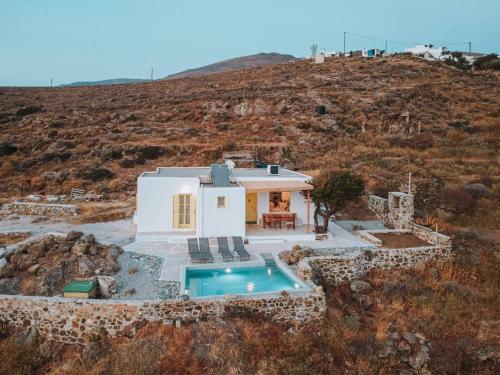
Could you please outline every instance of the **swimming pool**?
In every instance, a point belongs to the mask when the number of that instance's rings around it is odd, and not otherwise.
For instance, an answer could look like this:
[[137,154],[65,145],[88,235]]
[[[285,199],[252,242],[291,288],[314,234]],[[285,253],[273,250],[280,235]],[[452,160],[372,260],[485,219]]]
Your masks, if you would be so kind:
[[276,264],[263,266],[233,267],[203,269],[205,268],[196,268],[186,269],[185,284],[185,288],[191,297],[216,296],[220,296],[228,294],[250,294],[300,289],[304,285],[298,280],[294,280],[277,266]]

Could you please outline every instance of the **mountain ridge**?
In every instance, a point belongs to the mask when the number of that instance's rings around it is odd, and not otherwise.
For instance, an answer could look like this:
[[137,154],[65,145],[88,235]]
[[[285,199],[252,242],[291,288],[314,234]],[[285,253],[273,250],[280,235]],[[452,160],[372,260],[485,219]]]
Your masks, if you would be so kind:
[[233,58],[224,60],[196,68],[189,69],[169,75],[163,79],[166,79],[193,77],[226,72],[237,70],[248,69],[265,66],[284,63],[297,60],[297,58],[292,55],[273,52],[267,53],[260,53]]

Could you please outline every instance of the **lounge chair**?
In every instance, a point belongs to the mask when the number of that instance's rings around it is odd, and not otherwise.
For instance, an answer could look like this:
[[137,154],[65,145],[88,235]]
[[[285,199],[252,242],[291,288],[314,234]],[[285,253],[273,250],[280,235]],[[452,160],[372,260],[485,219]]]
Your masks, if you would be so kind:
[[203,262],[203,258],[198,246],[198,242],[196,238],[189,238],[188,241],[188,250],[192,263],[201,263]]
[[206,237],[202,237],[200,238],[199,239],[199,246],[203,261],[206,262],[212,263],[213,261],[213,257],[210,251],[209,239]]
[[241,261],[250,260],[250,255],[244,246],[243,239],[239,236],[235,237],[234,235],[233,238],[234,250],[239,256]]
[[227,237],[217,237],[218,244],[219,250],[219,254],[220,252],[223,258],[223,261],[232,261],[234,260],[234,256],[232,252],[230,251],[227,239]]

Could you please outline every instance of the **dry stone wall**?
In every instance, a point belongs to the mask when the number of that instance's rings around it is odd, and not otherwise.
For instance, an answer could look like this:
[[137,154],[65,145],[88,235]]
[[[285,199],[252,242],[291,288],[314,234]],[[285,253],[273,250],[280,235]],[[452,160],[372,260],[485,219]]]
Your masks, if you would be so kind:
[[368,203],[368,207],[375,213],[378,218],[386,223],[388,222],[388,200],[384,198],[374,195],[370,195],[369,198]]
[[318,279],[337,284],[362,277],[365,273],[374,268],[384,269],[401,268],[408,268],[413,267],[419,263],[423,263],[429,261],[445,261],[449,259],[451,255],[451,244],[444,244],[442,245],[411,248],[391,249],[380,248],[372,250],[360,251],[349,256],[321,256],[306,258],[299,262],[298,267],[298,272],[299,276],[305,279]]
[[246,297],[228,296],[224,298],[205,300],[166,300],[143,301],[65,299],[60,297],[41,297],[0,295],[0,319],[18,327],[36,326],[40,333],[63,343],[83,343],[94,334],[104,332],[113,337],[122,336],[132,336],[138,327],[145,321],[159,322],[169,324],[179,321],[187,323],[212,319],[224,318],[227,314],[261,314],[275,321],[297,324],[322,319],[326,310],[325,295],[320,287],[310,292],[273,294],[272,296]]
[[15,214],[16,215],[29,215],[52,216],[72,216],[77,215],[79,211],[76,205],[68,204],[48,204],[42,203],[20,202],[14,202],[10,203],[3,204],[0,210],[0,214],[7,215]]

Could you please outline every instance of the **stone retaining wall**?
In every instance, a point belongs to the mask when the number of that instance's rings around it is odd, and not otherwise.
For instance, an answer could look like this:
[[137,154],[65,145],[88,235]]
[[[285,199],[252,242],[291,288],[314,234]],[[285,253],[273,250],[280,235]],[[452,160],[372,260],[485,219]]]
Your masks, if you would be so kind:
[[413,235],[414,235],[422,240],[432,244],[437,245],[451,246],[451,239],[447,236],[432,230],[432,229],[411,222],[406,224],[405,228],[411,231]]
[[349,256],[320,256],[305,258],[298,263],[298,273],[301,278],[306,279],[314,279],[318,278],[334,284],[337,284],[362,277],[365,273],[374,268],[386,269],[399,268],[408,268],[413,267],[417,264],[429,261],[447,261],[451,256],[451,244],[442,244],[444,245],[396,249],[384,249],[382,248],[371,250],[360,251]]
[[20,202],[14,202],[12,203],[7,203],[1,206],[0,214],[9,215],[13,214],[18,215],[30,215],[53,216],[72,216],[77,215],[79,211],[76,205],[68,204],[48,204],[42,203]]
[[313,292],[272,294],[272,296],[248,297],[227,296],[219,299],[201,300],[192,299],[187,301],[169,300],[140,301],[67,299],[59,297],[41,297],[0,295],[0,319],[18,327],[36,326],[40,333],[63,343],[83,343],[93,334],[103,331],[113,337],[133,335],[138,327],[145,321],[159,322],[169,324],[179,321],[186,323],[222,318],[227,315],[248,314],[261,314],[275,321],[297,324],[322,319],[326,310],[325,295],[320,287]]

